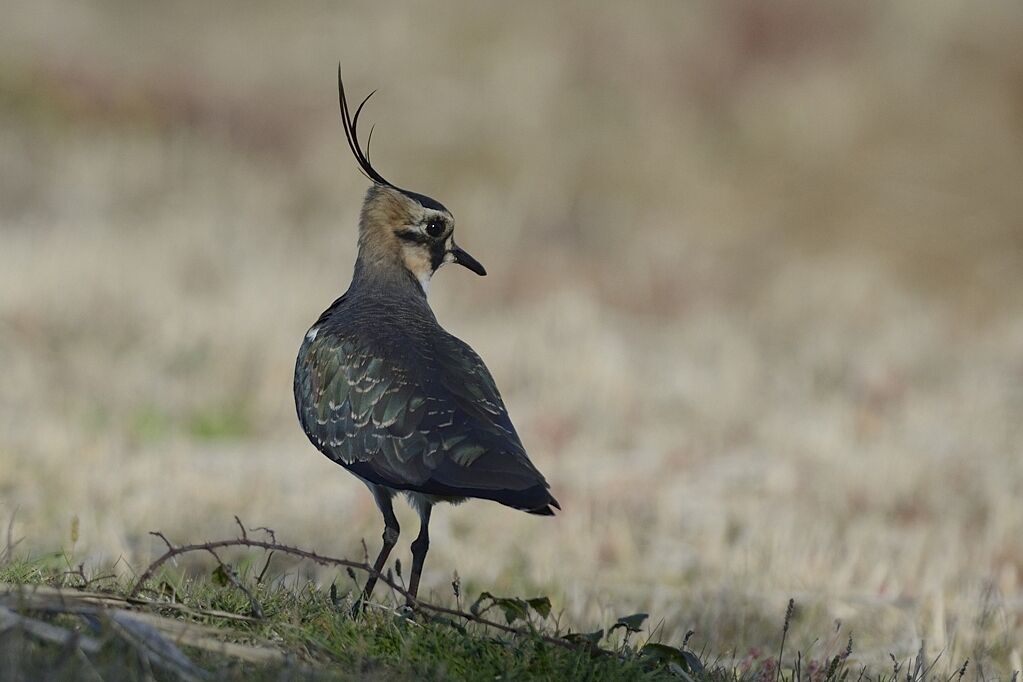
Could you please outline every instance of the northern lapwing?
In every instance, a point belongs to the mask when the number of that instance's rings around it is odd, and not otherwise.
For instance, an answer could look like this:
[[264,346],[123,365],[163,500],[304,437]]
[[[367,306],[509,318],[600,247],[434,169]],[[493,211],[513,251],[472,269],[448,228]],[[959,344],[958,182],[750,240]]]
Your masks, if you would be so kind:
[[[486,269],[453,241],[454,218],[438,200],[392,185],[369,163],[369,137],[364,152],[357,135],[358,118],[371,93],[351,115],[338,65],[338,85],[342,124],[349,146],[362,172],[373,182],[364,198],[359,221],[358,254],[350,287],[324,311],[308,331],[298,353],[294,379],[294,392],[299,420],[310,441],[324,454],[367,484],[384,518],[383,543],[373,569],[381,573],[400,532],[391,501],[398,492],[404,494],[421,519],[420,533],[411,545],[413,559],[408,591],[415,598],[429,544],[428,530],[432,507],[439,502],[459,503],[471,498],[489,500],[533,514],[550,516],[560,507],[544,477],[528,457],[490,373],[474,349],[441,327],[426,299],[432,276],[444,264],[457,263],[482,276]],[[371,595],[377,579],[371,575],[363,591],[363,600]]]

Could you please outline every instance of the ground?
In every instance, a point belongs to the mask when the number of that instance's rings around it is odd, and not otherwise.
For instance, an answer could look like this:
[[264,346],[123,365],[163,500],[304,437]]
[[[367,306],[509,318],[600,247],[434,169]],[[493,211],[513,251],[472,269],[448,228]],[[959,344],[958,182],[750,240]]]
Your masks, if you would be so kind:
[[348,591],[270,574],[253,563],[223,564],[210,576],[186,577],[179,569],[157,570],[128,583],[111,576],[61,570],[64,557],[52,556],[30,561],[7,561],[0,569],[0,672],[6,680],[62,679],[185,680],[383,679],[390,680],[506,679],[673,680],[720,682],[765,682],[769,680],[829,682],[857,674],[858,679],[894,682],[902,669],[919,681],[962,678],[966,663],[953,670],[943,658],[896,661],[884,671],[851,668],[852,639],[815,644],[806,652],[784,648],[789,628],[796,614],[791,601],[779,627],[778,649],[771,653],[751,651],[738,662],[690,647],[691,632],[678,642],[662,642],[661,626],[649,626],[647,614],[628,614],[591,633],[571,633],[545,597],[522,599],[483,594],[471,604],[464,603],[459,589],[453,586],[454,603],[440,607],[422,602],[412,611],[396,589],[357,608],[357,575],[349,573]]

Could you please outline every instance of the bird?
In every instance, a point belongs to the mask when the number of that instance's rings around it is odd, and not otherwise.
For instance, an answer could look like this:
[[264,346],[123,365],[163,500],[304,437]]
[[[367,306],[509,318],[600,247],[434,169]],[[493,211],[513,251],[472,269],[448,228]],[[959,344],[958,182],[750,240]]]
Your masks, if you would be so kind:
[[375,90],[351,113],[338,64],[338,89],[342,126],[349,147],[361,172],[371,181],[362,203],[358,224],[358,252],[350,285],[319,317],[307,331],[299,349],[294,376],[294,395],[299,422],[308,438],[321,453],[366,483],[384,519],[382,545],[360,599],[367,603],[401,531],[391,502],[401,493],[420,517],[420,532],[411,544],[412,566],[405,598],[414,607],[429,543],[429,525],[434,505],[444,502],[456,504],[472,499],[488,500],[536,515],[551,516],[561,508],[544,476],[530,460],[489,370],[474,349],[441,327],[427,299],[432,277],[444,264],[458,264],[482,277],[487,274],[483,265],[454,242],[454,215],[439,200],[392,185],[371,164],[369,155],[372,127],[363,150],[357,128],[360,114]]

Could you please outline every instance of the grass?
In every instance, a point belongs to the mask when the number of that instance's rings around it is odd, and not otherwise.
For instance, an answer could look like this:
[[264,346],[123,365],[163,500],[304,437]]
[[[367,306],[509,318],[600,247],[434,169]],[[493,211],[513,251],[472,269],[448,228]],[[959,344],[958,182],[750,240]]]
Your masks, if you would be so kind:
[[[535,635],[500,636],[479,625],[409,615],[392,606],[370,608],[358,617],[351,616],[351,601],[309,583],[297,585],[285,579],[271,580],[251,587],[263,610],[263,619],[249,619],[250,601],[241,593],[210,578],[185,578],[181,575],[164,574],[155,582],[161,595],[139,608],[156,613],[168,613],[174,618],[220,629],[223,640],[254,645],[282,655],[288,662],[258,665],[185,645],[184,651],[197,668],[221,679],[338,679],[539,679],[652,680],[672,678],[666,666],[649,654],[642,659],[633,647],[622,645],[599,655],[585,645],[574,650],[546,643],[537,635],[555,626],[538,621]],[[100,640],[103,648],[96,654],[72,654],[73,646],[45,644],[16,627],[0,631],[0,671],[6,679],[74,678],[129,679],[178,679],[182,667],[132,638],[119,637],[111,619],[76,620],[72,615],[57,615],[54,623]],[[27,587],[42,585],[67,587],[80,579],[61,570],[58,556],[42,560],[12,563],[0,570],[0,583]],[[91,583],[89,591],[124,596],[128,585],[111,579]],[[18,600],[0,589],[0,604],[16,604]],[[160,607],[168,602],[189,610],[186,616],[178,608]],[[236,614],[244,620],[224,618],[222,614]],[[65,603],[69,603],[75,591],[68,589]],[[239,579],[251,582],[251,576],[242,574]],[[31,605],[21,610],[33,613]]]
[[[69,570],[68,555],[61,553],[30,560],[10,560],[0,569],[0,673],[8,680],[52,679],[187,680],[379,679],[384,680],[684,680],[691,682],[831,682],[852,679],[876,682],[962,680],[969,663],[951,669],[941,655],[929,661],[922,648],[916,657],[880,671],[852,664],[853,639],[829,652],[817,647],[815,655],[785,649],[796,606],[791,599],[779,628],[780,643],[776,655],[753,650],[739,657],[689,649],[692,632],[679,642],[663,642],[645,613],[626,615],[592,633],[567,632],[545,598],[527,600],[482,594],[459,618],[406,609],[397,593],[385,594],[356,616],[351,594],[340,594],[335,582],[326,587],[285,574],[268,577],[249,561],[200,574],[177,569],[159,570],[135,597],[132,584],[109,574],[88,576],[79,568]],[[514,634],[494,630],[478,619],[492,611],[519,627]],[[335,579],[359,593],[354,574]],[[461,606],[459,589],[453,585],[456,608]]]

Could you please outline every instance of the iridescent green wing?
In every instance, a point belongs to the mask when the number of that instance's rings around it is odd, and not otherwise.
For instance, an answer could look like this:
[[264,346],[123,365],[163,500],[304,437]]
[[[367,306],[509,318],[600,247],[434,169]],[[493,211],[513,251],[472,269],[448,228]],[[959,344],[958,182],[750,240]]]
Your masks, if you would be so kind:
[[371,482],[441,495],[493,497],[493,491],[546,488],[544,479],[528,460],[490,373],[476,353],[460,340],[441,331],[406,354],[376,352],[357,338],[322,332],[304,344],[296,367],[295,389],[299,415],[307,434],[322,452]]
[[396,483],[414,484],[427,480],[429,473],[424,461],[431,449],[430,441],[417,429],[425,413],[426,400],[417,384],[404,367],[378,353],[373,352],[357,338],[322,332],[303,344],[296,367],[295,392],[300,421],[313,443],[330,458],[350,468],[361,469],[369,462],[379,478]]

